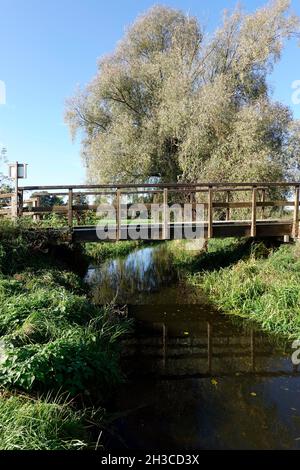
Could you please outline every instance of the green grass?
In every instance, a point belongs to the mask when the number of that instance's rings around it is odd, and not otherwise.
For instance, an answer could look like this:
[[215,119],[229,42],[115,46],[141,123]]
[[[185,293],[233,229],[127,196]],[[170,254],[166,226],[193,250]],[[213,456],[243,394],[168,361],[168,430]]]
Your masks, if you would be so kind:
[[76,411],[68,401],[50,397],[47,399],[35,399],[25,396],[4,395],[0,396],[0,450],[70,450],[83,449],[88,447],[88,435],[85,420],[86,413],[82,411]]
[[189,282],[207,292],[212,302],[223,312],[230,315],[234,315],[258,324],[262,330],[278,335],[282,335],[292,338],[300,338],[300,249],[298,245],[282,245],[278,248],[267,246],[262,243],[254,243],[250,241],[229,239],[225,240],[211,240],[208,252],[196,256],[189,253],[185,253],[179,248],[171,248],[175,254],[175,261],[179,267],[184,268]]
[[[58,394],[64,393],[76,398],[76,403],[82,403],[95,397],[97,404],[104,406],[114,387],[123,380],[119,361],[120,339],[128,330],[130,325],[123,313],[111,305],[100,307],[93,304],[88,295],[87,287],[76,273],[70,269],[68,262],[86,255],[63,245],[51,245],[51,241],[45,239],[43,231],[34,235],[21,227],[9,222],[0,226],[0,388],[2,392],[0,399],[0,449],[49,449],[84,448],[89,442],[90,437],[84,437],[83,419],[87,411],[50,399]],[[46,400],[33,398],[41,395],[50,397]]]
[[86,243],[84,246],[84,250],[87,256],[96,262],[100,263],[109,258],[116,257],[125,256],[135,249],[141,246],[142,241],[127,240],[125,241],[114,242],[92,243]]
[[[41,279],[28,278],[26,282],[12,280],[10,285],[8,279],[0,297],[0,327],[1,341],[5,348],[4,359],[0,365],[0,385],[11,388],[18,388],[29,391],[65,390],[74,395],[88,389],[97,388],[98,392],[104,394],[122,378],[118,362],[118,338],[128,330],[128,323],[116,314],[113,307],[95,307],[83,293],[74,293],[58,283],[50,271],[44,275],[45,285]],[[49,277],[53,285],[46,282]],[[66,276],[62,276],[63,283]]]
[[172,253],[174,265],[181,270],[189,272],[209,271],[228,266],[233,264],[242,258],[247,258],[251,252],[251,244],[250,240],[244,239],[224,238],[226,239],[213,239],[209,241],[207,251],[205,250],[200,252],[196,251],[186,250],[185,247],[186,241],[173,241],[168,243],[168,250]]

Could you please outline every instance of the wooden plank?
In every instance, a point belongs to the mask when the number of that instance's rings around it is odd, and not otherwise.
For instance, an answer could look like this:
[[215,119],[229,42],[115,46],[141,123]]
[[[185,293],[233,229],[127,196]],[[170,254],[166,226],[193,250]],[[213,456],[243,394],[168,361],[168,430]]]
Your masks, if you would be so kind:
[[[213,202],[213,208],[222,208],[226,209],[241,208],[252,208],[252,202]],[[55,205],[50,207],[40,206],[36,206],[33,210],[37,213],[49,213],[53,212],[60,213],[64,213],[68,211],[67,205],[59,206]],[[265,202],[265,203],[257,201],[256,207],[262,207],[263,203],[265,207],[278,207],[283,206],[290,207],[294,207],[294,202],[278,201]],[[96,211],[99,205],[97,204],[75,204],[73,206],[73,210],[80,211]],[[23,208],[23,212],[27,212],[31,211],[31,208],[26,206]],[[143,203],[148,210],[151,209],[151,203]],[[208,203],[204,201],[203,205],[206,210],[208,207]],[[130,208],[131,204],[122,204],[123,208],[124,207]],[[112,202],[112,207],[117,208],[117,204]],[[196,203],[193,204],[193,211],[197,210],[196,209]],[[183,204],[180,205],[183,207]]]
[[[213,207],[216,208],[252,208],[252,202],[213,202]],[[268,202],[257,201],[256,206],[257,207],[294,207],[294,202],[290,201],[266,201]]]
[[[33,212],[37,214],[50,213],[56,213],[60,214],[60,213],[64,214],[68,213],[68,206],[53,206],[49,207],[37,206],[35,206],[30,207],[23,207],[23,213],[26,213]],[[74,210],[74,205],[73,208]]]
[[105,189],[150,188],[174,188],[178,189],[189,188],[207,188],[212,187],[220,191],[235,187],[238,188],[244,188],[248,187],[250,188],[257,187],[255,188],[264,187],[264,188],[271,187],[294,187],[300,183],[293,181],[290,182],[247,182],[243,183],[235,182],[227,182],[189,183],[148,183],[116,184],[102,184],[80,185],[61,185],[53,186],[55,185],[39,186],[24,186],[19,188],[28,191],[48,190],[91,189]]
[[252,194],[252,203],[251,222],[251,237],[255,237],[256,235],[256,212],[257,188],[255,187],[253,187]]
[[15,193],[0,193],[0,199],[10,199],[15,196]]
[[[246,222],[231,223],[221,222],[213,222],[213,233],[215,238],[234,237],[250,237],[251,233],[251,221]],[[292,233],[292,227],[293,225],[292,221],[283,222],[275,221],[272,223],[265,221],[257,221],[256,228],[257,237],[281,237]],[[99,241],[96,231],[96,227],[93,226],[89,227],[78,226],[73,228],[74,238],[78,241]],[[174,235],[175,231],[174,224],[169,224],[170,239],[174,239]],[[130,225],[125,224],[120,226],[125,238],[125,236],[130,228]],[[114,234],[117,227],[113,226],[109,228],[112,235],[111,239],[106,240],[108,241],[115,241]],[[159,224],[160,239],[163,239],[163,224]],[[208,234],[208,223],[204,222],[204,231],[206,237]],[[142,224],[142,228],[148,227],[146,225]],[[151,232],[149,232],[149,241]],[[197,224],[193,224],[194,228]]]

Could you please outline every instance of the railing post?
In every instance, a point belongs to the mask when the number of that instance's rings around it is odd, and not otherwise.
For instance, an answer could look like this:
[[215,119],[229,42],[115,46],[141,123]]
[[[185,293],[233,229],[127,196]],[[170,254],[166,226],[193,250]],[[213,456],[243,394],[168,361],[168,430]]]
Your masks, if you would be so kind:
[[192,222],[195,222],[196,220],[196,204],[195,192],[191,192],[190,197],[190,203],[192,207],[191,214]]
[[[262,203],[265,203],[266,197],[266,190],[264,189],[262,189]],[[262,217],[264,220],[265,216],[265,207],[263,204],[262,209]]]
[[[229,221],[230,219],[230,209],[229,205],[226,209],[226,221]],[[226,201],[228,205],[230,202],[230,191],[226,191]]]
[[121,190],[119,189],[117,189],[116,196],[116,240],[119,241],[121,237]]
[[16,162],[15,165],[15,188],[14,195],[11,200],[11,215],[12,219],[16,219],[18,216],[18,173],[18,162]]
[[68,194],[68,226],[71,228],[73,225],[73,190],[71,189],[69,189]]
[[21,217],[22,217],[23,213],[23,190],[19,190],[19,194],[18,207],[18,216]]
[[169,228],[168,221],[169,223],[168,218],[169,213],[168,208],[168,189],[166,188],[164,188],[163,195],[163,238],[164,240],[169,239],[169,236],[168,229]]
[[[40,196],[36,196],[35,202],[34,203],[34,207],[41,207],[41,198]],[[38,221],[41,220],[41,216],[40,214],[36,214],[34,217],[34,220]]]
[[253,186],[252,191],[252,205],[251,224],[251,237],[256,237],[256,211],[257,205],[256,207],[257,195],[257,190],[256,186]]
[[299,232],[299,186],[296,186],[295,189],[295,197],[294,208],[293,227],[293,236],[294,238],[298,238]]
[[207,234],[208,238],[209,239],[213,237],[213,191],[212,186],[209,186],[208,193],[208,236]]

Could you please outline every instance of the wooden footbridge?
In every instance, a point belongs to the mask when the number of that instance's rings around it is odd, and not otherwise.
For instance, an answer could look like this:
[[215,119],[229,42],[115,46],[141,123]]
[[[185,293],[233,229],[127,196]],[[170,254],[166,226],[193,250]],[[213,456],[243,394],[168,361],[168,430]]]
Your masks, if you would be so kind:
[[[18,187],[15,193],[0,194],[0,216],[16,218],[25,217],[35,220],[38,227],[42,226],[46,220],[49,227],[49,214],[57,214],[61,226],[66,225],[74,241],[100,241],[97,232],[97,224],[104,219],[95,215],[100,204],[110,205],[115,211],[115,216],[107,225],[107,241],[123,240],[136,237],[137,226],[145,234],[144,239],[176,239],[178,232],[178,224],[193,230],[202,227],[203,238],[224,237],[285,237],[299,238],[299,198],[300,182],[244,183],[231,183],[199,183],[189,184],[183,183],[165,184],[155,183],[129,184],[46,186],[30,186]],[[160,220],[153,221],[150,216],[138,219],[131,218],[129,214],[133,204],[141,204],[148,210],[152,203],[161,205]],[[183,208],[185,204],[190,210],[190,217],[182,222],[176,222],[167,209],[174,204]],[[200,205],[203,210],[201,220],[199,219],[197,209]],[[156,229],[154,238],[150,229]],[[127,215],[123,216],[124,210]]]

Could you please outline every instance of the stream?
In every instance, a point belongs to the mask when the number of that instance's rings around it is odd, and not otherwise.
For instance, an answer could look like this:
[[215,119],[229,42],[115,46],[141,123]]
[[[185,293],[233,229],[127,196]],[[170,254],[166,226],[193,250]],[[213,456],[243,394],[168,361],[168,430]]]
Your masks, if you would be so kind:
[[113,449],[122,449],[156,451],[182,451],[206,449],[300,449],[300,374],[291,361],[292,344],[269,337],[253,327],[243,325],[241,321],[218,313],[202,291],[188,285],[172,265],[172,258],[164,243],[139,249],[125,257],[107,261],[100,266],[90,266],[86,275],[86,281],[90,284],[95,301],[100,304],[112,301],[120,305],[128,304],[128,315],[134,319],[134,331],[125,341],[122,362],[127,378],[116,394],[113,406],[116,416],[109,431],[108,445]]

